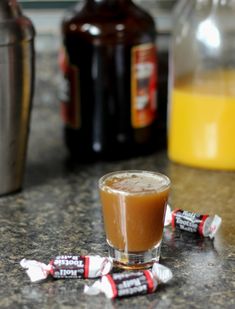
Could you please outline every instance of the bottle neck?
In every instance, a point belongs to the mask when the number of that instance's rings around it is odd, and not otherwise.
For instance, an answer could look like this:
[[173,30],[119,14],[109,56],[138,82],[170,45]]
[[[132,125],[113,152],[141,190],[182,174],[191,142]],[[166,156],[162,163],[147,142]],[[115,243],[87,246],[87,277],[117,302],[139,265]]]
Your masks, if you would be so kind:
[[19,5],[17,1],[15,0],[0,0],[0,21],[6,19],[10,19],[18,16],[21,15],[21,10]]

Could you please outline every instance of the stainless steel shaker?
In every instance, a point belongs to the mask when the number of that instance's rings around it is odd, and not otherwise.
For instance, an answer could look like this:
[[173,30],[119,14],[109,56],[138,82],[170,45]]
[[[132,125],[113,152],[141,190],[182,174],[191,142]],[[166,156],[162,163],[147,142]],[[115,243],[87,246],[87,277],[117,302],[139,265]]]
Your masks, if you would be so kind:
[[34,81],[34,39],[35,33],[31,21],[23,15],[19,6],[16,0],[0,0],[0,195],[11,193],[21,189],[23,180],[30,120],[30,113],[32,101]]

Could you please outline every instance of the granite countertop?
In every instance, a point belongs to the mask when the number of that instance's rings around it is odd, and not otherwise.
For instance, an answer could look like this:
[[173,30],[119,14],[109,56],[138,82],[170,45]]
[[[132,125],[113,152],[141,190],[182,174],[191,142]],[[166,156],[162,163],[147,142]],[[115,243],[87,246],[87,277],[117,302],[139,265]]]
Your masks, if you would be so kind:
[[[52,309],[57,308],[67,309],[74,308],[188,308],[235,308],[235,230],[234,226],[235,208],[235,173],[199,170],[170,163],[164,150],[150,156],[126,161],[73,166],[68,159],[62,136],[62,126],[59,114],[59,106],[56,92],[58,80],[56,54],[49,54],[38,56],[36,90],[31,121],[31,132],[29,142],[24,188],[20,193],[0,198],[0,228],[1,232],[0,251],[0,308],[48,308]],[[23,258],[35,258],[46,263],[56,254],[94,254],[107,255],[107,249],[105,243],[97,184],[99,177],[108,172],[121,169],[145,169],[166,173],[172,180],[170,200],[172,206],[204,213],[217,214],[222,217],[223,223],[214,240],[203,239],[187,233],[173,232],[170,227],[165,229],[161,262],[172,269],[174,277],[168,284],[160,287],[156,293],[150,295],[111,301],[102,296],[90,297],[83,294],[84,283],[92,283],[88,280],[50,280],[40,283],[31,283],[18,262]]]

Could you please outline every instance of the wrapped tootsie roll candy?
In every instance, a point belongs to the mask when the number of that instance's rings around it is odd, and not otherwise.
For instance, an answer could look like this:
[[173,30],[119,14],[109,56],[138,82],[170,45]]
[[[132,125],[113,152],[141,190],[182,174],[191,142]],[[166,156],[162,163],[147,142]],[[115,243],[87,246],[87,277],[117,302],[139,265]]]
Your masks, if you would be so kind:
[[105,294],[107,298],[112,299],[132,296],[136,295],[140,295],[149,294],[155,292],[159,284],[168,282],[172,277],[172,273],[170,269],[155,262],[151,270],[147,270],[139,271],[116,273],[110,274],[103,276],[90,287],[86,285],[84,289],[84,293],[90,295],[97,295],[101,293]]
[[25,269],[27,274],[32,282],[37,282],[45,279],[51,277],[56,279],[71,278],[83,279],[90,278],[96,278],[107,274],[111,271],[112,267],[112,262],[109,258],[105,257],[95,256],[75,256],[66,255],[62,256],[57,256],[50,261],[48,265],[34,260],[29,260],[25,259],[21,260],[20,265]]
[[169,205],[167,207],[164,226],[171,224],[173,229],[177,229],[177,228],[181,230],[199,234],[201,236],[206,237],[213,238],[217,232],[223,220],[218,215],[210,216],[206,214],[201,214],[188,211],[180,209],[176,209],[172,211]]

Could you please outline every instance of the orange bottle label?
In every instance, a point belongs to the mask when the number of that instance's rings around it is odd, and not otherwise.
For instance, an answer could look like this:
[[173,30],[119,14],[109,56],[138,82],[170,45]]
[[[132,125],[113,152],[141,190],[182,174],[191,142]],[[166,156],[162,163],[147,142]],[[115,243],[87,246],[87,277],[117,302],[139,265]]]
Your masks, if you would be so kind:
[[131,73],[131,116],[132,126],[135,128],[140,128],[145,127],[151,124],[156,118],[157,102],[157,57],[156,48],[154,44],[142,44],[132,48],[131,55],[132,60]]
[[60,92],[61,108],[61,112],[62,118],[65,124],[71,127],[76,129],[80,128],[81,124],[80,111],[80,89],[79,76],[79,72],[78,68],[70,63],[68,56],[65,50],[61,49],[59,56],[59,63],[63,76],[61,82]]

